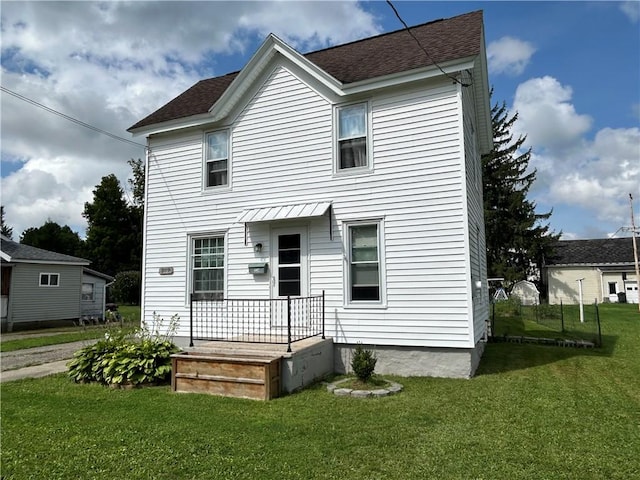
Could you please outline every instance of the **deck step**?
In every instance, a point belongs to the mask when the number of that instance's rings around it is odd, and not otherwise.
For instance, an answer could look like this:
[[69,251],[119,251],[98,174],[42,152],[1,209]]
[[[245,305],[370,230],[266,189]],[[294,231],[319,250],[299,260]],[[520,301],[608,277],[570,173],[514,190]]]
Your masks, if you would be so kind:
[[206,393],[216,395],[266,400],[279,396],[281,389],[280,373],[282,356],[275,356],[243,355],[236,352],[225,354],[202,351],[191,350],[172,355],[172,390],[176,392],[183,392]]

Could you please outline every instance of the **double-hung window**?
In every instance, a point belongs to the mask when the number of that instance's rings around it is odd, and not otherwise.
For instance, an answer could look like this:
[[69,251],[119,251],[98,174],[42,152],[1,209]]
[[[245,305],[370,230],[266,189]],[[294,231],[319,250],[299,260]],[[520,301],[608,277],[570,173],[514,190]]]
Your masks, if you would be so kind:
[[55,287],[59,286],[59,273],[40,273],[39,282],[39,286],[50,287]]
[[217,297],[221,299],[224,295],[224,255],[224,236],[215,236],[217,237],[195,238],[192,241],[192,293],[213,293]]
[[361,302],[382,303],[382,269],[380,231],[381,222],[356,223],[347,225],[348,233],[348,294],[350,303]]
[[82,300],[85,301],[94,301],[94,284],[92,283],[82,283]]
[[361,103],[337,108],[337,170],[341,171],[354,168],[369,168],[369,162],[367,149],[368,115],[367,103]]
[[221,130],[206,134],[205,151],[205,188],[227,186],[228,184],[229,154],[229,130]]

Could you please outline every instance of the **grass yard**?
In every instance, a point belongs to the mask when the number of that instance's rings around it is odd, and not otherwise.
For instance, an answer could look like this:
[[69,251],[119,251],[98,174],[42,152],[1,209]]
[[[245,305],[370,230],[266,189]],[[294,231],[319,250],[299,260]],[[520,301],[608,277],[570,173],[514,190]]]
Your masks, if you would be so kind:
[[319,386],[268,403],[191,394],[172,394],[167,386],[133,390],[114,390],[95,385],[74,385],[64,375],[2,384],[2,478],[7,479],[115,479],[345,479],[623,479],[640,478],[640,316],[635,305],[603,305],[601,309],[604,349],[572,349],[538,345],[498,343],[488,344],[477,376],[470,380],[422,378],[395,378],[406,387],[400,395],[368,400],[334,396]]

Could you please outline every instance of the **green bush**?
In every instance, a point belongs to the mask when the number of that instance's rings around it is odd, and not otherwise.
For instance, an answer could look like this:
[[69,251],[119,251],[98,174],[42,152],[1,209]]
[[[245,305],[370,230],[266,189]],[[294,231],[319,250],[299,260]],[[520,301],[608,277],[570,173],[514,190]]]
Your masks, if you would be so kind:
[[355,349],[351,363],[351,366],[358,379],[366,383],[371,377],[373,375],[377,359],[372,351],[362,347],[362,345],[358,344]]
[[170,355],[180,350],[170,339],[177,325],[178,315],[173,316],[167,333],[160,333],[163,320],[154,313],[154,332],[145,325],[133,334],[126,334],[121,330],[110,331],[105,334],[105,338],[76,352],[74,357],[68,365],[68,376],[78,383],[95,382],[105,384],[128,385],[136,385],[153,383],[157,384],[166,383],[170,380],[171,368]]
[[113,300],[118,303],[133,305],[140,305],[141,289],[141,271],[124,271],[116,274],[115,279],[110,291]]

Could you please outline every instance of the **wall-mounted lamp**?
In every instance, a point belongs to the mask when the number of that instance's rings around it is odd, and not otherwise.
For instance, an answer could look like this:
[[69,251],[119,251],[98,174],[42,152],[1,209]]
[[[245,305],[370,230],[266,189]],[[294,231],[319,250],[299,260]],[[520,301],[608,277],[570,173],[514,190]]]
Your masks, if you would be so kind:
[[254,250],[256,253],[260,253],[261,252],[263,247],[262,243],[256,243],[254,246]]

